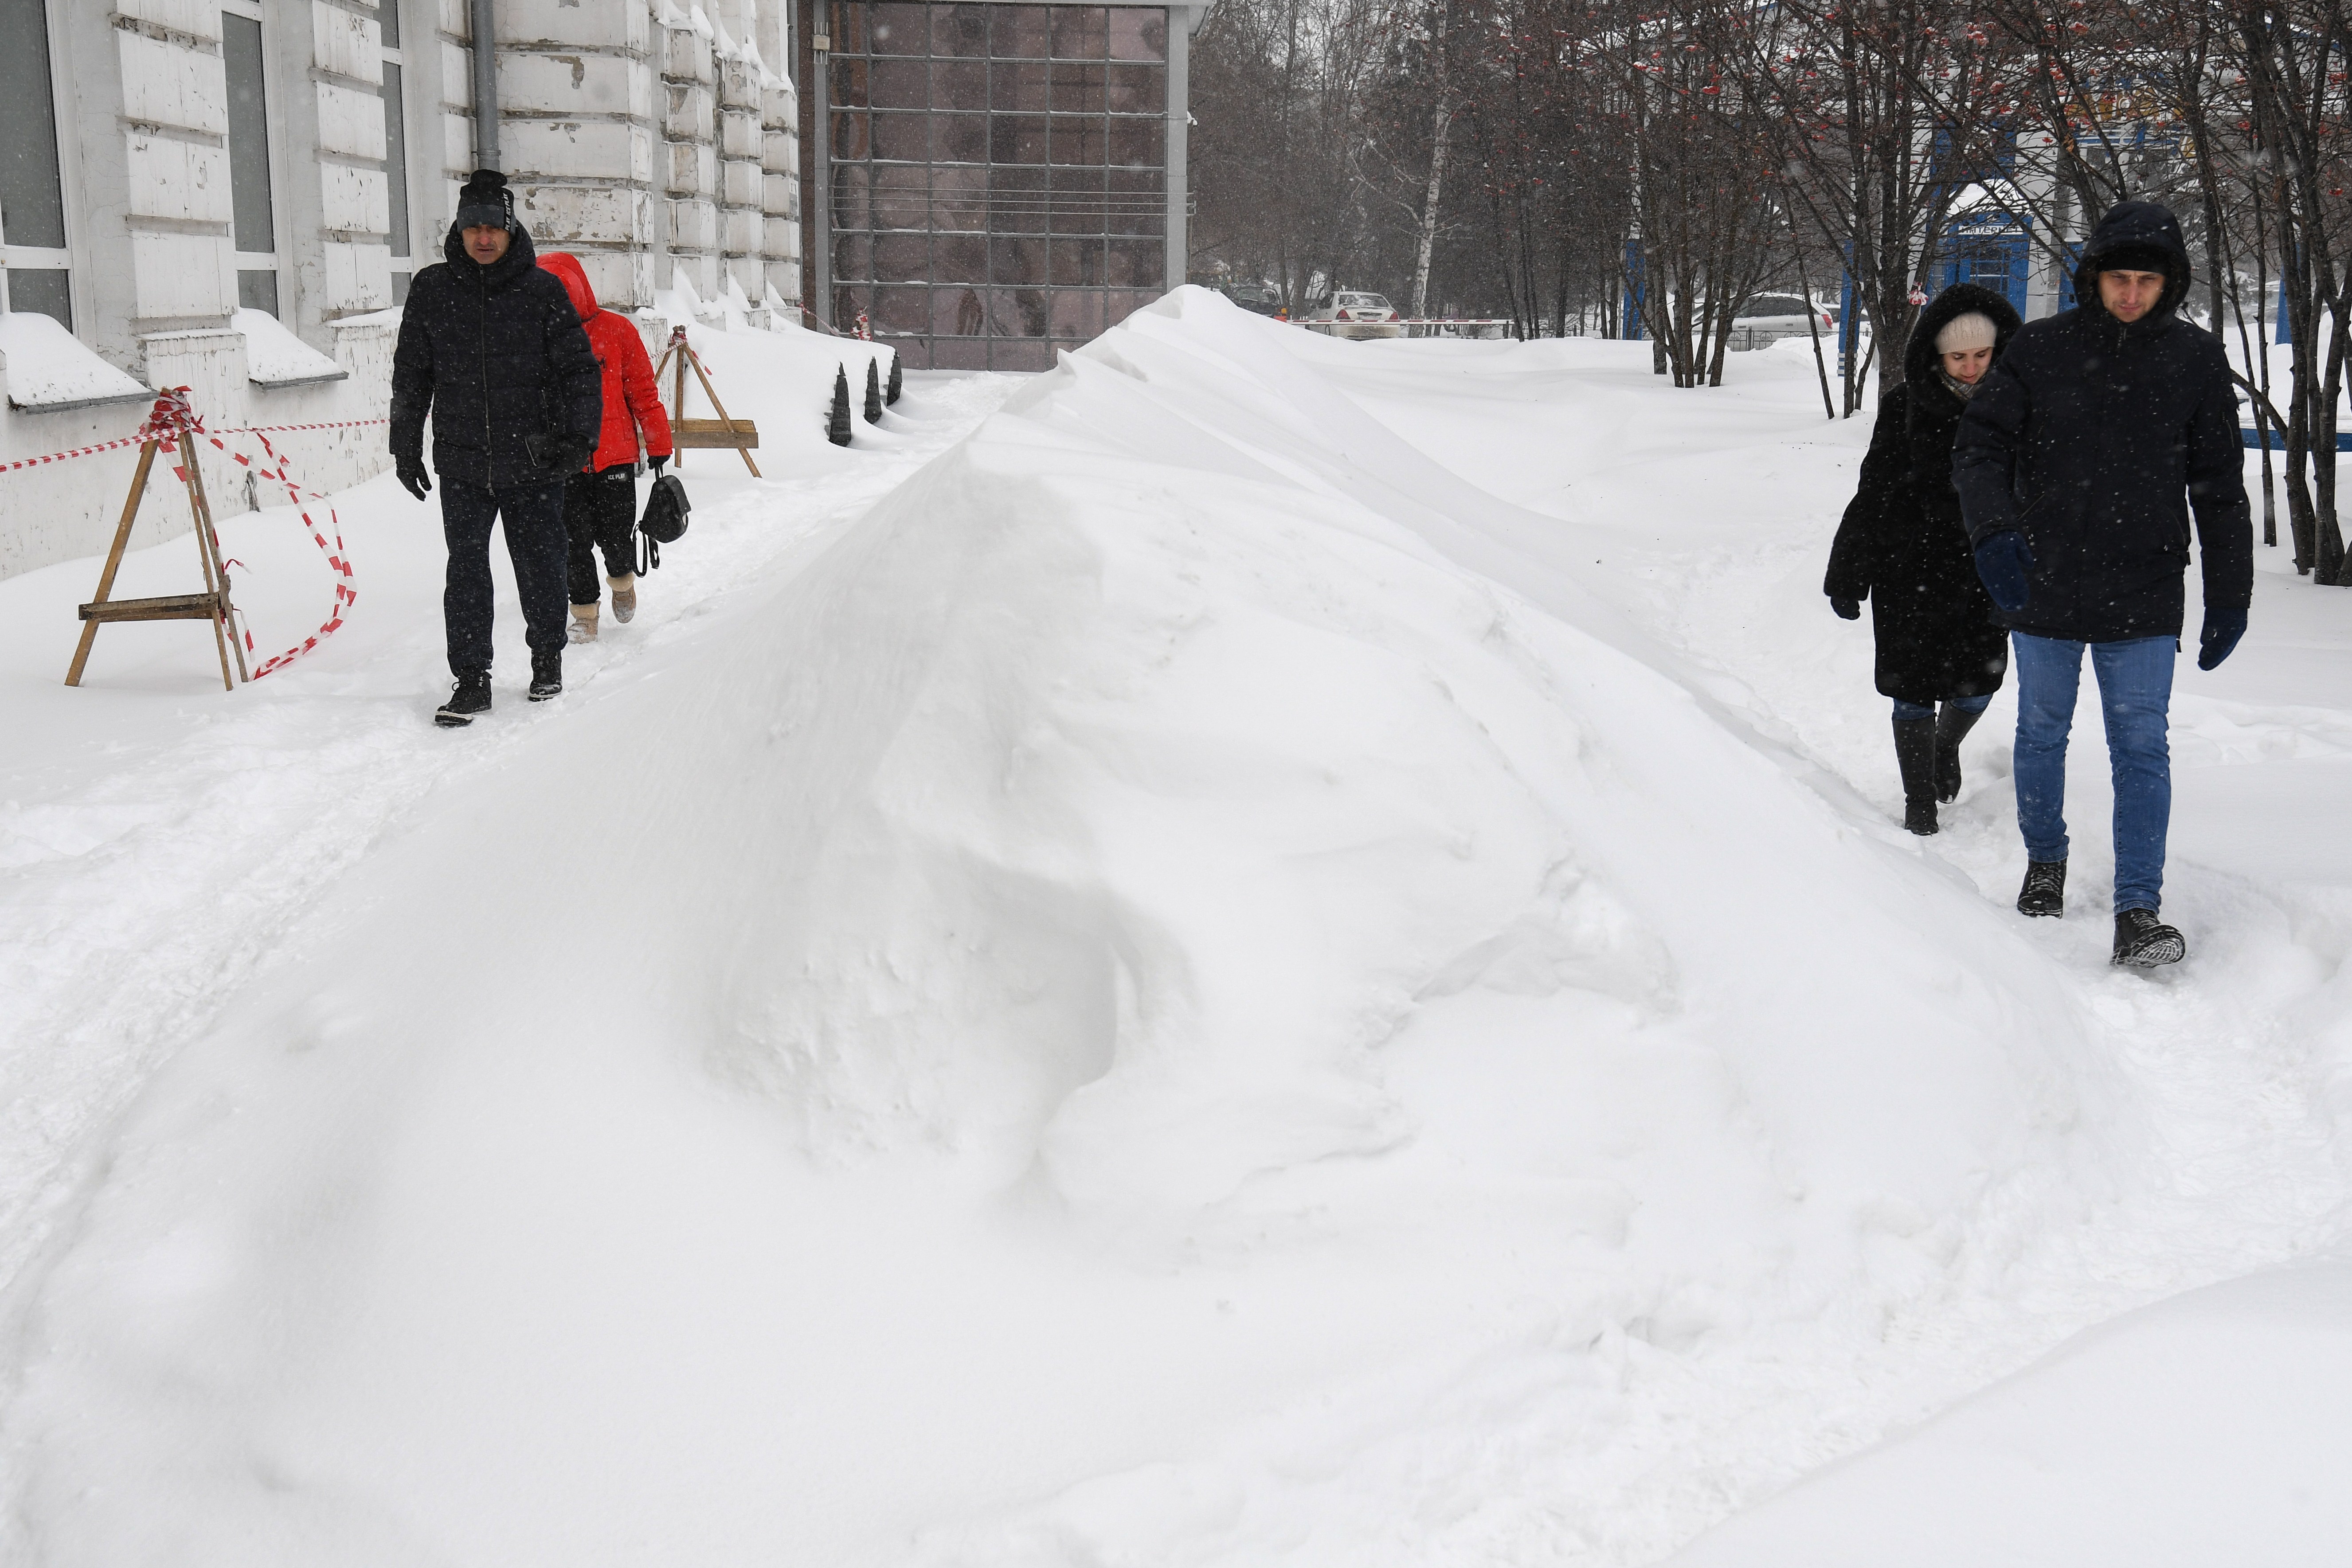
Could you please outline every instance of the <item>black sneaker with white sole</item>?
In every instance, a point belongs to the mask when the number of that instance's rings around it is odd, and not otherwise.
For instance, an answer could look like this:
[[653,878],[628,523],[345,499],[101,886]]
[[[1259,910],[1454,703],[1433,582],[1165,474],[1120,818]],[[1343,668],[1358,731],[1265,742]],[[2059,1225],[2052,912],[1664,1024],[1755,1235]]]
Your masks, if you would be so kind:
[[491,692],[488,676],[484,675],[459,679],[451,696],[435,713],[435,722],[441,727],[460,727],[469,724],[476,716],[488,710],[491,706]]
[[2177,929],[2161,922],[2154,910],[2132,909],[2116,912],[2112,964],[2151,969],[2181,961],[2186,955],[2185,939]]

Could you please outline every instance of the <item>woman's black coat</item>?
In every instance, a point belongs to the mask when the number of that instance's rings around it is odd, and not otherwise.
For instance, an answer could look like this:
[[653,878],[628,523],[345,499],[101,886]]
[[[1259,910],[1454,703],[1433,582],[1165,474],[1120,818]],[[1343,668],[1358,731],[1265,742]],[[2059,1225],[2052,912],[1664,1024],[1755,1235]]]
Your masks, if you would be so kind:
[[602,372],[562,281],[538,267],[529,233],[515,228],[505,256],[486,268],[470,259],[454,224],[444,243],[445,262],[415,274],[396,343],[392,381],[391,446],[394,457],[420,460],[427,410],[434,425],[434,468],[443,476],[501,490],[561,485],[594,449],[602,431]]
[[1978,575],[1952,479],[1951,448],[1965,405],[1940,378],[1935,336],[1957,316],[1973,310],[1990,317],[1996,328],[1995,360],[2021,322],[2005,297],[1979,286],[1959,283],[1943,291],[1921,311],[1905,356],[1906,381],[1882,399],[1856,494],[1847,508],[1832,545],[1823,592],[1833,599],[1870,600],[1875,637],[1877,689],[1891,698],[1921,704],[1993,692],[2000,688],[2008,664],[2005,632],[1991,621],[1993,606]]

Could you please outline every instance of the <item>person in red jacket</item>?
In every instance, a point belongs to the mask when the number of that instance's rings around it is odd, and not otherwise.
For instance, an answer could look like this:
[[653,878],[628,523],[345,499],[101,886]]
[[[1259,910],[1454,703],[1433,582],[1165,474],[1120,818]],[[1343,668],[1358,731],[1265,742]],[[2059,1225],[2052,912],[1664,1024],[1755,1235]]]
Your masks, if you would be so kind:
[[601,601],[594,555],[601,549],[616,622],[627,623],[636,605],[633,534],[636,516],[635,482],[640,432],[652,469],[658,474],[673,454],[672,437],[646,352],[633,322],[600,307],[578,258],[560,252],[540,256],[538,265],[564,283],[603,374],[604,415],[599,445],[584,468],[566,481],[565,519],[569,542],[570,640],[578,644],[596,638]]

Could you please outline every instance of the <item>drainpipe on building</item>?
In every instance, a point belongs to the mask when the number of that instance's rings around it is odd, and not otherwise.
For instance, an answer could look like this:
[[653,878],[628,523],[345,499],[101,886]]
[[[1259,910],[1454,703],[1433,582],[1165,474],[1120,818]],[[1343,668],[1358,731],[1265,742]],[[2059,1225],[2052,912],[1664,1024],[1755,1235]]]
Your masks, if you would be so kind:
[[493,0],[471,0],[472,54],[476,158],[477,168],[501,169],[496,69],[496,33]]

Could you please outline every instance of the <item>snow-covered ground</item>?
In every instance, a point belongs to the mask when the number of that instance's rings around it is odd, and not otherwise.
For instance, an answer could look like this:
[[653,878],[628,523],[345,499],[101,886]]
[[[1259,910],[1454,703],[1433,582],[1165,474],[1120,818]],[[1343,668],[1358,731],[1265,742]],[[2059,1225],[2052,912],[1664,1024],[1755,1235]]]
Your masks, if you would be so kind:
[[[916,378],[882,430],[749,481],[726,453],[693,457],[697,514],[633,624],[571,658],[563,700],[526,710],[509,597],[498,710],[457,734],[424,722],[440,691],[435,516],[381,480],[341,499],[362,596],[349,626],[284,673],[224,696],[199,627],[108,627],[83,689],[60,688],[87,563],[0,583],[0,1088],[2,1559],[79,1563],[1638,1564],[2318,1563],[2352,1535],[2352,1310],[2346,1307],[2352,844],[2333,824],[2352,773],[2352,603],[2263,552],[2252,632],[2221,671],[2180,675],[2170,918],[2193,956],[2154,977],[2106,967],[2104,753],[2090,717],[2074,757],[2073,916],[2020,920],[2002,699],[1968,747],[1969,787],[1935,839],[1906,836],[1865,630],[1828,616],[1820,568],[1868,431],[1823,422],[1804,343],[1739,357],[1720,392],[1661,386],[1640,344],[1326,342],[1185,289],[1042,378]],[[315,551],[278,510],[226,528],[248,615],[298,636],[326,596]],[[120,593],[163,591],[194,568],[182,540],[134,558]]]

